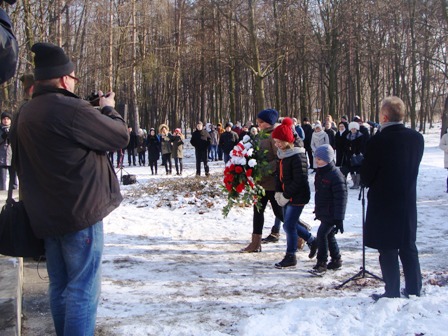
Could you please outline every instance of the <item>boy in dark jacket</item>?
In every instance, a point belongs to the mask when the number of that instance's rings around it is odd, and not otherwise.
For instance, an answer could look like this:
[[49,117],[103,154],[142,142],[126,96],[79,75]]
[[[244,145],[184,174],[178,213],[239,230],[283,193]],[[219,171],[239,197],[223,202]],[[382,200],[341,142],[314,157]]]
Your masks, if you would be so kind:
[[[318,244],[317,263],[313,268],[315,273],[322,273],[329,269],[337,269],[341,267],[342,263],[340,252],[335,236],[338,231],[344,233],[343,222],[345,215],[347,200],[347,189],[345,177],[335,166],[334,161],[334,150],[330,145],[326,144],[316,148],[315,154],[317,169],[315,180],[315,218],[321,221],[317,235]],[[328,251],[329,251],[332,260],[327,265]]]

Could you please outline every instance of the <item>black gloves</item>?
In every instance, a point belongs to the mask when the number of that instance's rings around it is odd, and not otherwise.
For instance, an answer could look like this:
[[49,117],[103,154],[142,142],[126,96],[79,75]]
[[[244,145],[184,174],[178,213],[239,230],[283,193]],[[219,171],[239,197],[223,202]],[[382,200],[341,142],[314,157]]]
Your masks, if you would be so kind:
[[344,232],[343,221],[341,220],[334,220],[333,223],[335,227],[335,233],[341,232],[340,233],[342,234]]

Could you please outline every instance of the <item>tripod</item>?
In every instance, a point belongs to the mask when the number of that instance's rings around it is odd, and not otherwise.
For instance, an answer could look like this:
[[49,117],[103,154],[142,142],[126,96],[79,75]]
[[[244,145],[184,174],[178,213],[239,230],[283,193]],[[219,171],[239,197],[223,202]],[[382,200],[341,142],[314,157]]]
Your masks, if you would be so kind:
[[383,281],[383,279],[372,273],[366,270],[365,263],[366,265],[365,258],[365,187],[361,186],[360,192],[358,197],[359,198],[357,199],[362,201],[362,238],[363,236],[362,243],[362,265],[359,272],[345,281],[339,285],[334,288],[339,289],[341,288],[349,282],[360,278],[365,278],[367,274],[371,277],[381,281]]
[[116,172],[117,177],[119,173],[119,180],[122,184],[123,180],[123,170],[126,174],[130,175],[129,172],[128,172],[123,168],[123,164],[124,154],[122,149],[116,152],[118,153],[119,151],[120,155],[120,159],[117,158],[117,164],[118,168]]

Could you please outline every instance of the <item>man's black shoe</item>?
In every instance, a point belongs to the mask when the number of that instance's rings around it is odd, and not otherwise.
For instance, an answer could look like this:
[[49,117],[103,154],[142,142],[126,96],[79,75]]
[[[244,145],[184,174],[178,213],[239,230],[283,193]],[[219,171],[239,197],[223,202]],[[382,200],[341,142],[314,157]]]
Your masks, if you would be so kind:
[[375,293],[371,295],[371,297],[376,303],[379,299],[384,298],[397,298],[399,297],[390,296],[385,293],[381,294],[377,294]]
[[420,297],[420,294],[413,294],[407,293],[409,292],[405,289],[407,288],[402,288],[401,291],[401,295],[405,296],[404,297],[409,299],[410,295],[411,295],[415,296]]

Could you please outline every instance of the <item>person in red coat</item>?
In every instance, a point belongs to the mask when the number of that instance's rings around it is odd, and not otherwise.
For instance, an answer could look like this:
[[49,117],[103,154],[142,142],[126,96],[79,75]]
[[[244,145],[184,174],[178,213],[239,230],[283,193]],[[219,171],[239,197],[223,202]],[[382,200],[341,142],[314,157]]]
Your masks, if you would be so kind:
[[402,263],[405,281],[405,287],[402,292],[405,296],[412,295],[420,296],[422,284],[422,279],[416,242],[417,221],[416,192],[417,176],[424,149],[424,141],[423,136],[414,130],[406,128],[403,123],[405,112],[405,105],[399,97],[387,97],[382,103],[379,116],[381,125],[380,131],[370,139],[367,145],[361,170],[361,184],[369,188],[367,196],[368,203],[365,226],[365,245],[379,250],[379,260],[386,291],[382,294],[373,294],[372,297],[375,301],[383,297],[392,298],[400,297],[400,278],[399,257]]

